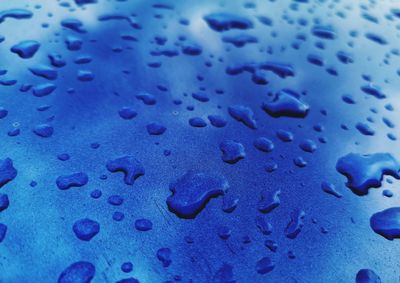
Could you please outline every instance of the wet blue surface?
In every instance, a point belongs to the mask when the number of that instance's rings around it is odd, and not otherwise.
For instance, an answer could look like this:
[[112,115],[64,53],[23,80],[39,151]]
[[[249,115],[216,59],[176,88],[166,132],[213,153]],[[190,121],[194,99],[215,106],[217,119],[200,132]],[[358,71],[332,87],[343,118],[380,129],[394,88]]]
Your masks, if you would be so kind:
[[205,1],[62,0],[54,1],[17,0],[0,2],[0,135],[0,282],[357,282],[398,282],[400,275],[400,246],[399,179],[400,161],[398,136],[400,73],[400,4],[396,0],[368,1],[333,0]]

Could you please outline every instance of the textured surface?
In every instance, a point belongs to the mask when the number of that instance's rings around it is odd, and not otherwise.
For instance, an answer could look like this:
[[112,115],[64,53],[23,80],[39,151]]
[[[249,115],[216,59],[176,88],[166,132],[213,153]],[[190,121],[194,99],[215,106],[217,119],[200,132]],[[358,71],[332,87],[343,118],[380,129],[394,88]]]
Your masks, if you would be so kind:
[[[400,9],[398,1],[309,0],[241,1],[48,0],[44,1],[13,0],[0,2],[0,183],[1,189],[0,236],[0,282],[114,282],[129,278],[134,282],[265,282],[356,282],[371,278],[377,282],[398,282],[400,275],[398,227],[399,219],[398,166],[400,158],[398,137],[400,73]],[[190,216],[186,219],[169,210],[167,202],[178,179],[179,203]],[[335,169],[338,160],[350,155],[342,171],[358,183],[352,182]],[[206,176],[197,181],[181,179],[189,171]],[[367,163],[360,157],[367,154],[376,156]],[[352,193],[358,187],[363,195]],[[207,176],[222,176],[216,181]]]

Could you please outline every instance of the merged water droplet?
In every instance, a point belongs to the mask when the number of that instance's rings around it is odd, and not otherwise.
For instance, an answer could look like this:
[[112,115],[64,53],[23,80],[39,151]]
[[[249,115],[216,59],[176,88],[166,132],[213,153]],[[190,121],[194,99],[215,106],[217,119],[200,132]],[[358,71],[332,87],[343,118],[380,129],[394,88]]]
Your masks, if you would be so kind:
[[204,20],[206,21],[210,28],[218,32],[225,31],[232,29],[249,29],[253,27],[253,22],[248,19],[242,16],[237,15],[228,13],[213,13],[205,16],[204,15]]
[[283,116],[292,117],[305,117],[309,110],[309,106],[300,100],[300,98],[297,93],[290,90],[282,90],[275,95],[273,101],[269,102],[263,102],[262,109],[270,115],[274,117],[279,117]]
[[189,171],[176,181],[170,184],[170,190],[173,194],[167,198],[167,204],[170,211],[174,213],[179,217],[188,219],[195,218],[211,199],[224,194],[229,187],[228,181],[224,177],[220,176],[203,173],[201,172]]
[[124,180],[125,184],[129,185],[133,185],[135,180],[141,176],[145,175],[145,170],[141,163],[133,156],[126,156],[120,157],[118,158],[113,160],[109,160],[106,165],[107,169],[111,172],[120,172],[124,173]]
[[342,174],[346,176],[348,181],[346,184],[355,194],[362,195],[367,194],[369,189],[375,187],[380,187],[384,175],[390,175],[400,180],[399,169],[400,171],[400,165],[396,159],[391,154],[387,153],[363,154],[350,153],[339,159],[336,165],[336,169]]
[[82,172],[77,172],[79,173],[75,173],[68,175],[62,175],[58,177],[56,181],[57,187],[61,190],[67,190],[71,188],[72,187],[80,187],[86,185],[88,182],[88,175]]
[[227,163],[231,164],[235,164],[246,156],[244,146],[240,143],[236,141],[232,140],[224,140],[220,145],[220,149],[222,152],[222,160]]

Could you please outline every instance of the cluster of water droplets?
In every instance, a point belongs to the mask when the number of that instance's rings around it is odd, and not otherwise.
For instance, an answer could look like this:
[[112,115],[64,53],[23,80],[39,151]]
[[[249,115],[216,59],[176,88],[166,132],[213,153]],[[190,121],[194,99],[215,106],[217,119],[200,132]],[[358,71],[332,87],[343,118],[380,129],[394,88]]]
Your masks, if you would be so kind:
[[[166,73],[181,73],[179,60],[190,60],[196,74],[193,80],[195,86],[184,90],[181,95],[172,95],[169,84],[155,82],[156,90],[144,89],[130,93],[128,103],[105,105],[102,111],[111,117],[118,126],[129,124],[132,129],[154,139],[155,144],[164,146],[162,137],[179,135],[181,128],[204,133],[196,137],[206,140],[215,133],[219,140],[213,143],[214,160],[222,167],[241,175],[234,169],[245,164],[248,157],[258,155],[262,163],[260,168],[266,179],[273,178],[283,162],[288,178],[297,170],[302,170],[315,160],[320,148],[329,146],[325,124],[335,110],[318,101],[318,95],[295,81],[306,77],[305,69],[313,68],[315,81],[322,72],[333,78],[340,77],[343,69],[364,60],[357,52],[359,42],[386,49],[382,65],[389,65],[400,51],[389,39],[375,31],[359,31],[349,27],[347,36],[333,24],[332,17],[344,18],[356,5],[346,5],[344,1],[319,1],[334,11],[337,5],[341,7],[326,20],[316,15],[317,5],[307,0],[290,0],[280,19],[297,31],[295,38],[281,46],[280,50],[264,43],[262,34],[253,31],[263,29],[278,41],[280,33],[275,16],[257,12],[257,2],[248,1],[242,3],[242,12],[226,12],[223,5],[194,19],[183,17],[173,4],[160,3],[148,4],[156,20],[175,21],[181,28],[190,29],[200,21],[223,47],[224,54],[211,52],[207,40],[202,41],[188,32],[172,37],[161,33],[151,34],[150,44],[141,38],[142,32],[152,33],[136,14],[117,9],[96,14],[96,22],[101,27],[121,21],[128,29],[120,32],[120,41],[103,47],[91,36],[93,26],[71,13],[58,22],[52,22],[52,13],[48,13],[48,22],[57,26],[54,41],[62,44],[64,48],[46,48],[49,42],[28,37],[22,41],[8,42],[7,33],[0,40],[10,46],[9,52],[13,62],[27,66],[18,80],[8,74],[8,69],[0,70],[0,83],[3,88],[35,97],[34,110],[48,116],[23,122],[29,129],[11,121],[18,109],[0,107],[0,119],[10,123],[7,132],[9,140],[33,134],[33,139],[48,140],[66,135],[56,114],[51,114],[57,100],[63,101],[63,95],[77,96],[77,89],[84,84],[122,85],[124,80],[97,81],[101,73],[108,68],[107,59],[87,52],[94,48],[107,48],[107,55],[118,60],[118,54],[125,52],[136,52],[137,46],[148,44],[142,78],[152,80],[152,73],[162,69]],[[250,262],[255,276],[273,272],[279,253],[286,251],[287,259],[295,259],[296,255],[290,242],[300,236],[307,223],[317,224],[316,220],[300,202],[287,213],[284,226],[275,225],[270,216],[281,209],[281,199],[290,198],[290,194],[277,179],[275,187],[261,188],[252,203],[243,203],[232,187],[230,178],[222,172],[199,170],[197,164],[205,161],[199,159],[187,162],[185,170],[176,178],[169,178],[170,186],[159,189],[166,198],[161,205],[168,215],[186,223],[204,214],[211,202],[220,202],[220,211],[232,217],[242,217],[234,212],[239,205],[255,213],[252,229],[256,229],[263,238],[262,245],[269,253]],[[357,106],[370,116],[362,119],[349,114],[350,119],[335,122],[339,131],[351,131],[359,138],[384,138],[396,143],[396,124],[393,118],[394,106],[386,101],[393,95],[387,81],[374,82],[374,76],[366,71],[356,75],[362,82],[354,93],[337,93],[337,103],[349,113]],[[88,187],[98,172],[102,172],[97,178],[105,182],[114,175],[119,176],[120,182],[134,190],[137,184],[152,176],[154,171],[167,169],[158,164],[157,159],[172,157],[180,147],[170,148],[166,145],[161,156],[149,155],[154,164],[148,167],[149,161],[139,157],[135,148],[121,155],[110,153],[107,160],[98,160],[102,168],[94,170],[91,161],[81,161],[87,166],[83,171],[66,165],[63,174],[52,176],[54,182],[45,186],[57,188],[64,194]],[[399,180],[400,164],[391,152],[348,152],[339,156],[340,151],[330,153],[337,159],[336,170],[347,178],[346,186],[357,196],[366,196],[371,188],[381,188],[385,174]],[[400,207],[390,207],[371,215],[370,224],[373,231],[389,240],[400,238]],[[82,241],[82,245],[95,239],[110,225],[100,221],[93,211],[89,216],[75,219],[69,226],[70,235]],[[58,282],[88,282],[100,275],[95,263],[85,260],[68,263],[58,276]],[[90,201],[105,198],[114,222],[125,222],[131,208],[124,206],[126,200],[123,195],[104,193],[105,189],[97,188],[90,191]],[[400,9],[390,7],[384,17],[376,17],[373,12],[379,4],[371,0],[369,4],[358,4],[362,19],[370,24],[388,23],[400,28]],[[0,11],[0,24],[7,21],[27,21],[32,20],[40,10],[47,9],[39,5],[35,7],[11,9]],[[0,189],[21,174],[18,164],[3,151],[0,167]],[[138,233],[164,233],[149,214],[125,224]],[[240,268],[224,262],[212,270],[212,282],[235,282],[235,269],[239,272]],[[214,87],[212,83],[223,86],[224,82],[236,78],[261,92],[243,97],[222,87]],[[174,265],[174,247],[160,246],[152,255],[165,270]],[[307,67],[280,59],[280,54],[289,49],[301,51],[310,41],[313,47],[302,59]],[[345,193],[339,186],[326,180],[324,175],[319,177],[318,191],[333,196],[332,201],[343,198]],[[95,0],[76,0],[72,1],[58,1],[59,6],[70,11],[89,10],[100,4]],[[356,282],[380,282],[379,276],[369,269],[361,269],[356,275]],[[235,230],[225,224],[218,227],[215,232],[220,241],[229,242]],[[0,196],[0,212],[6,210],[15,201],[4,192]],[[264,60],[251,60],[246,49],[256,45]],[[67,164],[75,156],[67,150],[55,156],[60,163]],[[11,233],[4,219],[0,225],[0,243]],[[175,109],[169,119],[163,119],[164,104],[171,104]],[[120,269],[125,273],[131,273],[135,265],[130,261],[121,263]],[[131,74],[130,65],[120,61],[122,76]],[[176,273],[169,282],[192,281]],[[190,149],[191,140],[182,136],[179,142]],[[188,245],[196,244],[191,235],[181,239]],[[90,143],[92,151],[102,147],[102,141]],[[140,278],[128,277],[117,282],[139,282]],[[253,240],[246,235],[241,241],[244,246],[249,245]],[[230,60],[229,53],[243,54],[238,60]],[[119,143],[119,137],[113,137],[103,143]],[[385,197],[392,197],[394,193],[387,189],[382,191]],[[321,235],[328,234],[328,229],[322,225],[319,229]],[[284,235],[286,242],[275,239],[278,233]],[[33,179],[29,185],[35,187],[39,184]],[[242,173],[243,183],[251,183]],[[340,40],[347,43],[339,46],[334,42]],[[115,100],[122,95],[114,91]],[[77,144],[73,146],[83,149],[84,145]],[[296,15],[299,10],[307,12]],[[295,155],[285,154],[291,150]]]

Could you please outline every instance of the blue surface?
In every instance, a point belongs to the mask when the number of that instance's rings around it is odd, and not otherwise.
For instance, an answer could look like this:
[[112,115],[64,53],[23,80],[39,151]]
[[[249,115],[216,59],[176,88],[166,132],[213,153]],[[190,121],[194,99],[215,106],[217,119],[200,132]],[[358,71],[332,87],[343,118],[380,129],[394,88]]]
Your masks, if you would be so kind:
[[400,4],[397,0],[365,1],[338,0],[212,1],[79,0],[41,1],[15,0],[0,3],[0,228],[0,282],[119,282],[181,282],[381,282],[398,282],[400,275],[400,222],[398,121],[400,78]]

